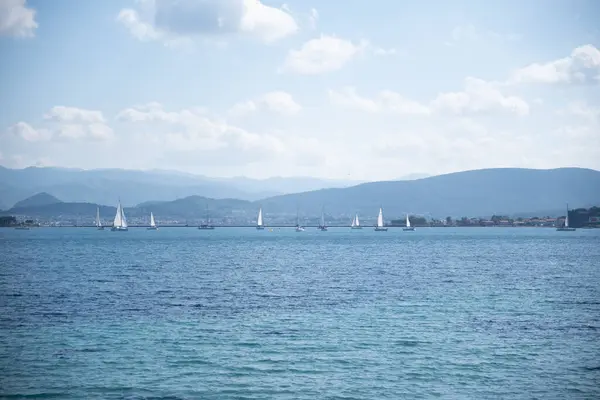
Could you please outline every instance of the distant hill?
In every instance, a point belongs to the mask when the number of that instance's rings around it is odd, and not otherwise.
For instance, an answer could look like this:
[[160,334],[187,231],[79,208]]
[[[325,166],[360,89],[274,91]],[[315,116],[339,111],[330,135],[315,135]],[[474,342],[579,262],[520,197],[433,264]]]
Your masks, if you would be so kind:
[[48,205],[52,204],[61,203],[62,201],[55,197],[45,192],[41,192],[27,198],[16,203],[13,208],[17,208],[36,207]]
[[[212,217],[255,218],[258,207],[262,206],[264,212],[272,216],[279,215],[295,216],[298,208],[302,217],[320,215],[322,206],[331,217],[348,217],[357,211],[365,223],[371,223],[378,212],[379,207],[383,205],[385,220],[400,218],[406,213],[442,218],[449,216],[453,218],[466,216],[471,217],[498,215],[530,216],[523,212],[530,210],[556,210],[531,212],[531,215],[562,215],[568,201],[570,208],[587,207],[600,204],[600,171],[579,168],[565,168],[549,170],[539,170],[508,168],[504,169],[489,169],[461,172],[414,180],[379,182],[366,183],[347,188],[327,189],[272,197],[256,201],[252,201],[229,198],[216,199],[205,196],[185,196],[173,201],[143,201],[136,207],[127,207],[127,216],[147,217],[151,211],[162,218],[175,217],[181,219],[204,218],[207,203]],[[26,215],[45,218],[68,215],[94,215],[96,205],[91,202],[77,202],[15,208],[2,213],[12,215]],[[101,213],[108,212],[111,219],[115,212],[115,207],[103,207]]]
[[142,215],[149,214],[152,210],[156,215],[169,216],[174,216],[187,218],[196,217],[204,217],[206,213],[206,208],[208,204],[209,212],[213,217],[217,215],[222,216],[231,215],[236,211],[247,211],[253,209],[253,203],[248,201],[235,199],[212,199],[200,196],[190,196],[188,197],[168,202],[152,203],[141,204],[136,208],[135,212]]
[[222,181],[229,183],[242,190],[250,191],[254,188],[260,187],[262,191],[280,192],[262,197],[268,197],[280,194],[296,193],[327,188],[341,188],[353,186],[364,182],[365,181],[347,180],[323,179],[308,177],[273,177],[259,180],[242,177],[236,177],[232,178],[223,178]]
[[263,206],[271,212],[288,212],[298,207],[303,214],[318,214],[323,206],[329,213],[350,215],[356,211],[365,216],[373,217],[377,214],[379,207],[383,205],[385,218],[390,219],[401,216],[405,213],[420,214],[438,217],[484,216],[495,214],[511,214],[529,210],[555,210],[564,207],[567,201],[572,207],[585,207],[600,203],[600,171],[578,168],[564,168],[543,170],[508,168],[466,171],[409,181],[372,182],[341,189],[327,189],[296,194],[278,196],[262,200]]
[[[208,204],[211,218],[229,216],[249,212],[255,213],[257,209],[253,202],[235,199],[212,199],[199,196],[190,196],[167,202],[146,202],[134,207],[125,207],[126,217],[130,219],[138,217],[147,218],[152,211],[158,218],[174,218],[183,219],[204,218],[206,214],[206,208]],[[32,204],[28,206],[15,207],[0,213],[0,215],[25,215],[29,217],[45,219],[62,218],[68,219],[77,218],[92,220],[96,213],[96,207],[100,207],[100,214],[102,219],[112,219],[116,212],[116,207],[102,205],[86,202],[59,202],[50,204]]]
[[90,203],[66,202],[50,204],[37,206],[25,207],[15,207],[2,213],[5,215],[26,215],[35,218],[53,218],[66,216],[88,218],[92,221],[95,216],[97,207],[100,207],[100,213],[103,218],[114,217],[116,211],[116,207],[104,206],[100,206]]
[[414,180],[426,178],[431,176],[432,175],[421,173],[412,173],[414,174],[409,174],[398,178],[394,180]]
[[0,202],[5,208],[13,206],[19,201],[40,192],[45,192],[66,202],[84,202],[104,204],[115,204],[119,197],[126,207],[149,201],[169,201],[194,195],[217,199],[234,198],[250,201],[285,193],[291,193],[330,187],[341,187],[350,186],[354,182],[321,180],[313,178],[272,178],[264,180],[258,180],[246,178],[214,178],[172,171],[155,170],[149,171],[142,171],[115,169],[86,170],[48,167],[31,167],[23,169],[11,169],[0,166]]

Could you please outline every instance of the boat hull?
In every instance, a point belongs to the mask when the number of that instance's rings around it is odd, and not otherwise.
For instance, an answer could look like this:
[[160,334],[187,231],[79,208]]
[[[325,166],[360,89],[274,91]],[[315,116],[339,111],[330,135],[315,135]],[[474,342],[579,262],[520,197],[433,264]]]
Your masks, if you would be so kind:
[[377,227],[373,229],[375,230],[373,231],[377,231],[384,232],[388,230],[388,228]]
[[97,230],[104,230],[104,227],[97,227]]
[[412,227],[407,227],[403,228],[403,231],[412,231],[416,230]]
[[350,228],[354,230],[359,230],[363,228],[360,226],[354,226]]
[[561,228],[557,228],[556,231],[574,231],[577,229],[575,228],[567,228],[563,227]]
[[199,226],[198,229],[203,230],[213,230],[215,229],[214,226]]
[[325,226],[321,226],[317,228],[321,231],[326,231],[329,229]]
[[303,232],[305,229],[302,227],[296,227],[295,230],[297,232]]
[[266,228],[263,226],[258,226],[257,225],[256,230],[263,230]]
[[147,230],[158,230],[158,227],[147,227]]
[[128,228],[120,227],[113,227],[112,226],[111,231],[128,231]]

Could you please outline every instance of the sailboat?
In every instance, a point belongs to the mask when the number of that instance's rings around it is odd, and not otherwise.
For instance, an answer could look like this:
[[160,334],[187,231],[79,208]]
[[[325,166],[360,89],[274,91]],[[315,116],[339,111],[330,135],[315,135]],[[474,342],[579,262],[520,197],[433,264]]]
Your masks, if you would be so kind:
[[297,223],[295,227],[295,231],[298,232],[302,232],[306,229],[304,227],[300,225],[299,212],[297,209]]
[[117,209],[116,213],[111,230],[112,231],[127,231],[128,227],[126,219],[123,208],[119,200]]
[[97,228],[97,230],[104,230],[104,228],[101,223],[99,211],[99,207],[97,207],[96,219],[95,224]]
[[210,230],[214,229],[214,227],[211,223],[210,225],[210,219],[209,215],[208,204],[206,206],[206,219],[205,223],[201,224],[198,228],[199,229],[206,229]]
[[358,215],[356,212],[354,219],[352,220],[351,229],[362,229],[362,226],[360,226],[359,217],[358,219]]
[[150,218],[150,226],[146,229],[149,230],[158,230],[158,228],[155,222],[155,220],[152,212],[151,211]]
[[406,227],[403,228],[403,231],[413,231],[416,229],[410,225],[410,222],[408,212],[406,215]]
[[567,205],[567,210],[565,219],[564,224],[562,227],[559,227],[555,230],[560,231],[574,231],[577,229],[569,227],[569,212],[568,203]]
[[386,227],[384,227],[383,216],[382,208],[380,207],[377,223],[374,229],[376,231],[386,231],[389,229]]
[[318,227],[319,230],[323,231],[327,231],[328,228],[327,227],[325,223],[324,212],[322,209],[321,221],[319,226]]
[[263,230],[266,228],[264,228],[262,212],[262,207],[260,207],[257,219],[257,224],[256,229],[259,230]]

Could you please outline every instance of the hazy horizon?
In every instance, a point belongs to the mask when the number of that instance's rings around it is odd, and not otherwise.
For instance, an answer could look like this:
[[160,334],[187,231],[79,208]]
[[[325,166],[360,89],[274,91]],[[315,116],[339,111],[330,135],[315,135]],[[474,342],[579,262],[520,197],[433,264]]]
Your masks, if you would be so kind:
[[540,0],[523,3],[512,0],[498,4],[470,0],[416,3],[386,0],[340,5],[331,2],[284,0],[143,0],[88,2],[9,0],[0,3],[0,51],[6,61],[0,73],[0,164],[14,169],[32,165],[93,169],[106,168],[173,170],[213,177],[246,177],[261,179],[275,176],[362,181],[392,180],[413,174],[435,175],[475,169],[506,167],[546,169],[568,165],[600,170],[600,32],[597,27],[598,3],[592,0],[547,2]]
[[201,172],[197,173],[173,169],[143,168],[138,169],[134,168],[121,168],[117,167],[95,168],[86,168],[55,166],[30,165],[17,168],[13,167],[8,167],[0,164],[1,167],[13,170],[24,170],[30,168],[49,168],[76,171],[129,171],[136,172],[181,174],[195,177],[220,180],[243,179],[247,179],[261,181],[276,179],[311,179],[323,181],[340,182],[355,182],[356,184],[383,181],[406,180],[413,180],[424,179],[437,176],[474,171],[500,169],[550,170],[565,169],[587,169],[600,172],[600,169],[575,166],[562,166],[547,168],[513,167],[511,166],[504,167],[478,168],[452,171],[436,174],[410,173],[389,179],[382,179],[362,180],[352,179],[348,177],[344,178],[325,178],[317,176],[295,175],[284,176],[282,175],[275,175],[258,178],[244,175],[221,176],[213,175],[208,175]]

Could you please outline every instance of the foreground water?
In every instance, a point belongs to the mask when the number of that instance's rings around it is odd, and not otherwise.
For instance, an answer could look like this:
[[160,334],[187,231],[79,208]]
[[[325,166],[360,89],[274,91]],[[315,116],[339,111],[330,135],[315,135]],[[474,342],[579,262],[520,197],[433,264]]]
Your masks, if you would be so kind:
[[333,229],[328,232],[286,230],[218,229],[211,231],[182,228],[114,232],[89,229],[44,228],[27,231],[0,229],[0,397],[61,398],[326,399],[470,398],[474,399],[599,398],[600,392],[600,229],[561,233],[550,229],[500,228],[419,229],[415,232]]

